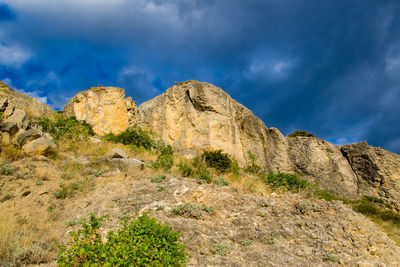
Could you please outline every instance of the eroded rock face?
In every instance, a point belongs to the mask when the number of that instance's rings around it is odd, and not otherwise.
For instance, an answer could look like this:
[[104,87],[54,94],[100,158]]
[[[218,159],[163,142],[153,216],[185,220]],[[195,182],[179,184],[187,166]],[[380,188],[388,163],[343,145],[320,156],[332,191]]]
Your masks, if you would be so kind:
[[117,134],[125,130],[130,124],[134,123],[135,119],[136,105],[131,98],[125,98],[125,93],[123,89],[115,87],[108,87],[98,86],[79,93],[76,96],[69,100],[67,104],[64,108],[64,113],[68,116],[73,116],[80,120],[84,120],[93,126],[94,132],[99,135],[103,135],[112,132]]
[[350,144],[342,146],[341,150],[343,154],[347,159],[351,165],[357,177],[360,194],[379,197],[387,200],[390,204],[394,206],[400,211],[400,155],[395,154],[376,147],[369,146],[365,141],[357,144]]
[[323,188],[343,197],[350,198],[356,198],[358,194],[358,188],[356,176],[347,160],[343,156],[339,148],[328,142],[317,138],[303,137],[296,137],[294,138],[287,138],[288,146],[288,152],[292,167],[292,170],[297,173],[302,173],[315,183],[317,183]]
[[[209,149],[220,149],[236,157],[240,165],[244,165],[248,159],[247,150],[257,155],[260,163],[265,166],[268,158],[272,155],[276,156],[275,161],[279,162],[279,155],[275,152],[284,140],[284,138],[277,129],[269,130],[261,120],[245,107],[234,100],[221,89],[208,83],[193,81],[187,81],[173,86],[164,93],[140,105],[138,113],[138,124],[145,128],[153,130],[157,135],[173,146],[175,150],[185,154],[195,154],[202,150]],[[275,131],[272,135],[270,131]],[[279,140],[275,140],[277,135]],[[283,165],[286,160],[282,160]]]

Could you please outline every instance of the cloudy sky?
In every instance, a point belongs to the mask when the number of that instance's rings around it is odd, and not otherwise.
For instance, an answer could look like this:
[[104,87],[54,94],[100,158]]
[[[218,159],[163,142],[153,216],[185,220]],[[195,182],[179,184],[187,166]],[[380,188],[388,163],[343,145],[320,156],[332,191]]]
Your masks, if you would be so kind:
[[141,103],[161,93],[176,82],[191,79],[209,82],[221,87],[235,99],[249,108],[270,127],[277,127],[285,134],[300,129],[315,133],[318,137],[340,144],[366,140],[369,144],[400,153],[400,1],[370,0],[130,0],[0,0],[0,78],[16,89],[38,98],[57,109],[62,109],[68,99],[80,91],[100,84],[125,88],[128,96]]

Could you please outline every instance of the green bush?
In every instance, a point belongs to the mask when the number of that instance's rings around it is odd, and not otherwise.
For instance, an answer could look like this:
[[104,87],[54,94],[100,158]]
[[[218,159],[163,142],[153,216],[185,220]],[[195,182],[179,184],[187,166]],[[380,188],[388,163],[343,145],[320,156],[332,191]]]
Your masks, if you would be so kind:
[[159,183],[163,182],[166,178],[166,176],[164,175],[158,175],[157,177],[151,178],[150,182],[151,181],[153,183]]
[[297,137],[297,136],[308,137],[315,137],[313,133],[309,133],[305,131],[301,130],[297,130],[287,136],[290,138]]
[[192,162],[187,161],[183,161],[181,160],[177,166],[180,173],[183,177],[191,177],[194,173],[193,167],[191,163]]
[[13,168],[8,166],[0,165],[0,174],[5,175],[9,175],[13,174],[16,170]]
[[284,187],[290,190],[298,190],[305,189],[311,186],[309,182],[301,177],[301,176],[297,174],[283,173],[281,172],[275,173],[271,171],[267,175],[263,177],[264,182],[266,182],[270,184],[274,187],[276,188],[280,187]]
[[96,218],[92,213],[89,217],[89,222],[81,221],[82,229],[70,233],[71,239],[67,246],[61,246],[58,256],[58,262],[59,266],[185,266],[189,256],[185,252],[185,245],[179,240],[181,234],[173,231],[169,225],[163,225],[155,219],[150,217],[146,214],[129,220],[124,220],[120,229],[115,232],[111,231],[108,233],[106,241],[103,242],[99,230],[105,218]]
[[104,136],[105,139],[111,142],[117,143],[121,143],[125,145],[133,145],[137,147],[142,147],[148,150],[150,150],[154,147],[155,143],[152,137],[152,133],[149,131],[144,130],[138,126],[135,127],[126,129],[126,130],[116,135],[112,133],[109,133]]
[[174,161],[173,158],[173,154],[174,152],[171,146],[169,145],[165,146],[163,143],[162,145],[158,145],[156,148],[159,152],[159,154],[156,161],[152,164],[152,167],[155,169],[162,169],[166,170],[170,169],[173,165]]
[[232,164],[232,160],[231,156],[227,154],[222,152],[222,150],[217,150],[213,151],[209,150],[211,151],[204,151],[201,156],[202,157],[203,157],[208,167],[210,167],[215,168],[218,173],[221,173],[226,172],[230,169]]
[[49,133],[56,141],[62,138],[77,138],[82,136],[85,137],[96,135],[90,125],[84,121],[78,121],[75,117],[71,117],[67,118],[62,114],[57,114],[55,120],[51,120],[45,117],[35,117],[32,122],[41,126],[43,131]]
[[258,173],[259,175],[262,170],[262,167],[258,164],[256,163],[257,159],[257,155],[252,153],[251,151],[248,151],[249,161],[244,169],[245,172],[257,175]]
[[221,175],[218,179],[214,180],[213,184],[214,183],[216,185],[224,186],[228,186],[229,184],[229,182],[222,176]]

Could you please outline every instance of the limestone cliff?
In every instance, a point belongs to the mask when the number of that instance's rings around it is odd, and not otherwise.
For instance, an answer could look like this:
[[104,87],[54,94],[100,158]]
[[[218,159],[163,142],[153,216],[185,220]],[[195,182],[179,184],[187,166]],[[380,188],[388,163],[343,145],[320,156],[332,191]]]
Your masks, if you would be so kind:
[[117,134],[125,130],[134,120],[136,108],[136,103],[130,98],[125,98],[125,93],[122,88],[97,86],[79,93],[68,101],[67,105],[64,108],[64,113],[68,116],[73,116],[80,120],[84,120],[93,126],[93,129],[96,134],[103,135],[112,132]]
[[[145,128],[153,130],[157,135],[170,144],[178,151],[184,154],[195,154],[202,150],[209,149],[220,149],[236,157],[240,165],[244,165],[248,158],[247,150],[257,155],[260,164],[276,168],[284,168],[286,163],[277,152],[284,141],[282,134],[276,129],[268,129],[263,122],[245,107],[234,100],[225,92],[221,89],[208,83],[203,83],[195,81],[187,81],[173,86],[164,93],[140,105],[138,111],[138,124]],[[273,158],[273,163],[267,160]]]

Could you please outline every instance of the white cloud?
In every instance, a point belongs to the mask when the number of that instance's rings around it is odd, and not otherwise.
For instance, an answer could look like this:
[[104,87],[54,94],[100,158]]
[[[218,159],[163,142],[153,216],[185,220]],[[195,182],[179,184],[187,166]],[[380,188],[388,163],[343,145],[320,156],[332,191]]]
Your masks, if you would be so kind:
[[0,65],[6,66],[9,67],[14,67],[18,68],[19,67],[23,64],[29,59],[30,59],[31,55],[29,52],[19,47],[15,46],[7,46],[0,44]]
[[258,59],[254,60],[250,65],[246,76],[257,78],[261,77],[265,77],[269,79],[280,79],[287,78],[291,69],[297,64],[297,60],[293,59],[273,59],[267,58],[262,60]]

